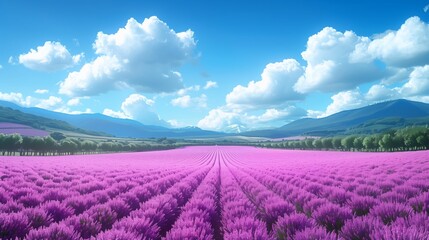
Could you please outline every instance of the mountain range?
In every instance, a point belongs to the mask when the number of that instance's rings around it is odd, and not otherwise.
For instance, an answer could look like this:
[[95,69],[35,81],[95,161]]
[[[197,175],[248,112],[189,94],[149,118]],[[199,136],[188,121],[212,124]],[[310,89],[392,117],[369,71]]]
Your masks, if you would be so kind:
[[[344,111],[322,118],[305,118],[294,121],[278,128],[245,132],[234,134],[239,136],[254,137],[281,138],[295,136],[326,136],[342,134],[360,134],[375,133],[410,125],[420,125],[429,124],[429,104],[400,99],[375,104],[357,109]],[[207,138],[231,136],[233,134],[203,130],[196,127],[174,128],[146,125],[134,120],[109,117],[99,113],[91,114],[78,114],[74,115],[56,112],[34,107],[22,107],[10,102],[0,101],[0,122],[11,122],[29,125],[38,128],[59,129],[95,135],[108,135],[118,137],[141,138],[158,138],[162,137],[175,138]]]
[[[91,132],[94,134],[109,135],[117,137],[140,138],[158,138],[162,137],[177,138],[210,137],[224,136],[227,134],[211,131],[203,130],[196,127],[174,128],[168,128],[159,126],[145,125],[137,121],[129,119],[123,119],[110,117],[99,113],[89,114],[67,114],[34,107],[27,108],[7,101],[0,101],[0,107],[12,109],[28,115],[26,121],[10,121],[15,123],[28,124],[32,118],[43,117],[46,122],[48,119],[58,121],[63,124],[67,123],[67,126],[62,126],[56,129],[71,131],[70,126],[72,126],[78,129]],[[0,121],[7,121],[7,117],[4,112]],[[52,128],[52,126],[44,126],[47,127]],[[44,127],[40,122],[40,126]]]
[[323,118],[305,118],[297,120],[278,128],[274,129],[254,131],[251,131],[241,134],[245,136],[253,136],[274,138],[278,138],[302,135],[313,136],[325,136],[343,134],[362,134],[382,132],[392,128],[397,128],[412,125],[420,125],[429,124],[429,104],[401,99],[379,103],[356,109],[343,111]]

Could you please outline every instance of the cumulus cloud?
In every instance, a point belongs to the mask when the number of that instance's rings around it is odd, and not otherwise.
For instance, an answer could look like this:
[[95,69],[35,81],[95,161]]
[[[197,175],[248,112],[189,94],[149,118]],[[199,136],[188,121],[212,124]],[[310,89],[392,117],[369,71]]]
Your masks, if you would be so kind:
[[7,93],[0,92],[0,100],[12,102],[19,105],[24,106],[29,106],[32,104],[33,98],[30,96],[25,97],[22,93],[13,92]]
[[371,102],[383,101],[393,99],[401,97],[400,96],[396,88],[395,89],[391,89],[382,84],[375,84],[369,89],[365,96],[365,99]]
[[62,104],[62,99],[58,97],[52,96],[51,96],[47,99],[43,99],[38,102],[35,106],[40,108],[47,109],[55,109],[61,106]]
[[170,101],[173,106],[176,106],[184,108],[191,107],[191,106],[206,107],[207,105],[207,96],[204,94],[202,94],[198,97],[191,97],[190,95],[186,95],[178,97]]
[[264,124],[276,121],[281,121],[283,124],[287,121],[305,116],[306,115],[306,111],[300,108],[294,106],[290,106],[280,109],[271,108],[267,109],[261,115],[249,114],[243,111],[236,109],[231,109],[225,106],[210,110],[207,116],[206,116],[198,122],[198,127],[209,130],[232,132],[240,132],[250,130],[264,125]]
[[9,101],[24,107],[36,107],[51,110],[58,112],[63,112],[67,113],[72,111],[69,109],[64,107],[64,104],[62,98],[54,96],[50,96],[47,98],[40,98],[29,96],[25,96],[21,93],[13,92],[8,93],[4,93],[0,92],[0,100]]
[[111,109],[104,109],[103,114],[109,116],[120,118],[124,118],[133,119],[147,125],[151,125],[164,126],[168,127],[170,125],[163,120],[154,112],[152,107],[155,101],[146,97],[140,94],[131,94],[122,102],[120,111],[115,111]]
[[88,97],[74,97],[76,98],[71,98],[71,99],[67,101],[67,105],[70,106],[77,106],[81,104],[81,100],[84,99],[88,99]]
[[34,70],[43,71],[55,71],[65,69],[73,66],[80,62],[81,58],[83,57],[83,53],[72,56],[65,46],[58,42],[46,41],[43,46],[38,46],[37,50],[31,49],[28,53],[19,55],[19,63],[23,64],[26,67]]
[[180,89],[181,90],[177,91],[177,94],[181,96],[185,95],[189,92],[194,91],[196,92],[200,90],[201,86],[200,88],[200,85],[195,85],[193,86],[192,86]]
[[133,18],[129,19],[124,28],[120,28],[115,34],[107,34],[99,32],[93,46],[98,57],[93,61],[84,65],[80,71],[70,73],[66,79],[60,83],[60,93],[72,96],[84,96],[95,95],[122,87],[129,87],[141,92],[173,92],[183,88],[183,84],[181,74],[177,71],[184,63],[192,57],[193,50],[196,44],[191,30],[176,33],[174,30],[170,29],[168,25],[156,17],[150,17],[139,23]]
[[408,81],[403,85],[399,91],[400,91],[401,95],[406,96],[420,96],[429,95],[429,65],[424,65],[426,66],[418,67],[414,68],[414,69],[411,73]]
[[356,90],[343,91],[336,94],[331,97],[332,101],[332,103],[328,105],[326,111],[320,116],[318,117],[324,117],[337,113],[341,111],[348,110],[365,106],[367,103],[362,95],[357,88]]
[[207,81],[204,87],[205,90],[212,88],[214,88],[218,87],[218,86],[217,82],[213,81]]
[[406,67],[429,64],[429,25],[422,21],[421,21],[419,17],[411,17],[405,21],[397,31],[389,31],[376,37],[373,41],[366,41],[358,44],[353,55],[356,61],[369,61],[373,59],[379,59],[389,66]]
[[297,100],[302,99],[304,96],[294,91],[293,85],[302,74],[303,70],[299,63],[293,59],[286,59],[281,62],[269,63],[262,72],[260,81],[250,81],[247,86],[237,85],[226,97],[226,102],[230,105],[236,105],[249,108],[261,106],[274,106],[282,104],[286,101]]
[[307,61],[307,65],[305,69],[305,74],[301,76],[294,86],[295,90],[301,93],[307,93],[315,91],[334,92],[351,89],[363,83],[373,81],[382,78],[385,73],[372,61],[358,61],[352,55],[356,47],[369,42],[369,38],[358,36],[353,31],[340,32],[331,27],[327,27],[309,38],[307,44],[307,49],[301,54],[303,59]]
[[246,129],[246,127],[242,121],[240,113],[220,108],[216,108],[209,111],[208,115],[206,116],[198,122],[197,126],[203,129],[210,130],[218,131],[233,132],[240,132]]
[[49,92],[49,90],[45,89],[39,89],[35,90],[35,93],[40,94],[45,94]]

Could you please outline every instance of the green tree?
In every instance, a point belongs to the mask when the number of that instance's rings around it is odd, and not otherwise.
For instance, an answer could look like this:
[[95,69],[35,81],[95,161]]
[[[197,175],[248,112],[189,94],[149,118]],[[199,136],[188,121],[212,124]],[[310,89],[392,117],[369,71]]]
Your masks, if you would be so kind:
[[353,142],[353,146],[354,148],[359,150],[362,149],[363,149],[363,139],[365,138],[361,137],[356,137]]
[[341,140],[341,144],[343,148],[347,150],[351,150],[353,148],[354,144],[355,136],[348,136],[342,139]]
[[393,138],[391,134],[384,134],[380,141],[379,142],[380,147],[386,151],[391,151],[394,145],[393,145],[394,143]]
[[318,149],[322,149],[323,146],[322,141],[321,139],[315,139],[313,142],[313,144],[314,148]]

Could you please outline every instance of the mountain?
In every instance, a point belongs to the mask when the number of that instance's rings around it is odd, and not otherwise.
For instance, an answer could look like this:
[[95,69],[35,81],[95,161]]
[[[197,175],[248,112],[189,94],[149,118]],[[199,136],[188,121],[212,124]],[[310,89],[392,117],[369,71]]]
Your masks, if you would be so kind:
[[[5,101],[0,101],[0,106],[6,107],[17,110],[23,113],[39,116],[48,119],[59,120],[77,128],[93,132],[99,132],[118,137],[143,138],[158,138],[162,137],[179,138],[202,137],[210,137],[225,136],[225,134],[217,132],[203,130],[195,127],[180,128],[175,129],[157,126],[145,125],[132,119],[123,119],[110,117],[99,113],[91,114],[66,114],[33,107],[29,108],[19,106],[13,103]],[[7,116],[2,116],[7,119]]]
[[47,118],[27,113],[14,109],[10,107],[12,105],[5,104],[9,106],[0,106],[0,122],[7,123],[21,124],[25,126],[30,126],[36,129],[50,130],[53,131],[58,130],[69,131],[79,133],[94,135],[107,135],[91,131],[86,131],[82,129],[75,127],[64,121]]
[[429,104],[401,99],[379,103],[356,109],[344,111],[322,118],[316,119],[310,118],[306,118],[294,121],[279,128],[273,129],[248,132],[241,134],[247,136],[254,136],[276,138],[304,135],[315,136],[324,136],[340,134],[365,133],[371,133],[378,132],[392,128],[418,124],[429,124]]

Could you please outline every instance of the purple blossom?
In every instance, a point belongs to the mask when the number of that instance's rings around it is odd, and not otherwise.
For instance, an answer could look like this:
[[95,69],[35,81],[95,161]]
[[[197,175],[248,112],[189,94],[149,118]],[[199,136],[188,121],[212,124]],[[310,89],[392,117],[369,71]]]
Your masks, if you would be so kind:
[[326,230],[322,228],[317,227],[315,228],[307,228],[302,231],[297,232],[294,239],[297,240],[336,240],[337,238],[335,234],[327,232]]
[[25,209],[23,212],[28,218],[30,224],[33,229],[36,229],[40,227],[46,227],[50,225],[53,221],[52,217],[46,213],[43,209],[37,208],[27,208],[29,209]]
[[73,210],[69,207],[65,205],[65,204],[58,201],[49,201],[44,203],[41,207],[49,216],[51,216],[54,222],[58,222],[72,215],[73,215]]
[[45,228],[35,229],[30,231],[26,237],[27,240],[47,240],[45,239],[54,240],[78,240],[79,238],[78,234],[70,227],[65,225],[66,224],[59,224],[55,223]]
[[24,238],[30,229],[30,226],[28,218],[25,214],[21,213],[0,213],[0,238],[3,239],[7,239]]
[[319,225],[323,227],[328,231],[331,232],[335,231],[337,233],[340,231],[344,224],[346,220],[351,219],[352,217],[351,210],[349,209],[332,204],[327,204],[325,205],[320,207],[314,212],[313,216],[317,223]]
[[376,206],[371,210],[371,214],[376,217],[380,218],[384,224],[388,225],[390,224],[398,218],[404,218],[408,216],[409,216],[412,211],[413,210],[409,207],[403,204],[397,203],[389,203],[391,202],[387,203],[380,204]]
[[376,229],[383,227],[383,223],[382,223],[377,219],[373,217],[368,217],[364,216],[366,217],[358,217],[353,219],[347,220],[341,230],[340,235],[341,237],[345,239],[356,240],[371,240],[370,236],[372,232]]
[[279,239],[290,239],[294,237],[296,232],[301,231],[302,231],[306,228],[309,228],[314,227],[315,224],[314,221],[306,217],[305,215],[301,214],[293,214],[291,215],[286,215],[278,219],[277,223],[274,225],[273,230],[274,235]]
[[72,226],[76,233],[78,233],[81,238],[86,239],[91,238],[89,237],[95,236],[100,232],[101,228],[101,224],[97,222],[96,222],[87,214],[83,214],[78,216],[74,216],[65,220],[65,224],[68,226]]

